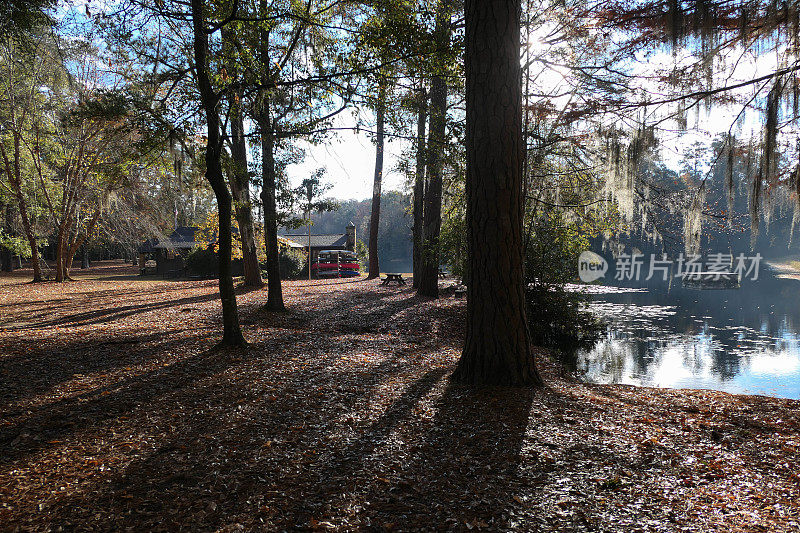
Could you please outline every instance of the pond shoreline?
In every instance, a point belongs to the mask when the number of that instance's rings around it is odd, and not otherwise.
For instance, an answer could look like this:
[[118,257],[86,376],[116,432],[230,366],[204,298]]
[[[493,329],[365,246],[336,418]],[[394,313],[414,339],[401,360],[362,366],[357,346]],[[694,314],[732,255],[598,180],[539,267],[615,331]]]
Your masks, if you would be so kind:
[[800,299],[800,286],[792,281],[772,276],[765,276],[734,290],[694,290],[657,284],[646,287],[578,286],[572,289],[587,294],[586,308],[607,324],[606,334],[591,348],[577,352],[576,370],[586,381],[596,383],[623,383],[646,386],[717,390],[726,392],[800,399],[800,310],[792,304]]

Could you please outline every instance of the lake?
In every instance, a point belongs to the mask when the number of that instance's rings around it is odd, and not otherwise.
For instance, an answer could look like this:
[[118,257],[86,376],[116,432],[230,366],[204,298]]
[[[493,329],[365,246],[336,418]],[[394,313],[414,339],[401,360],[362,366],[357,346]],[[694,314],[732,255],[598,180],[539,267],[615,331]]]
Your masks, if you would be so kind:
[[618,383],[657,387],[711,389],[734,393],[753,394],[800,399],[800,280],[777,278],[768,274],[755,281],[744,280],[739,290],[685,290],[677,279],[669,287],[665,284],[646,287],[617,287],[593,285],[576,285],[569,288],[587,294],[589,310],[608,323],[605,335],[590,349],[577,352],[576,371],[583,380],[596,383]]

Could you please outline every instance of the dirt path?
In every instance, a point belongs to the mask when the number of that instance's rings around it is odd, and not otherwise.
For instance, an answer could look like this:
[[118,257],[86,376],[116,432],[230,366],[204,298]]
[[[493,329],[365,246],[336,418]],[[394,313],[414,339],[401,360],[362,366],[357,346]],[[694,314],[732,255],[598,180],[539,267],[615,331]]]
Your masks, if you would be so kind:
[[22,277],[0,278],[0,530],[98,529],[103,530],[366,530],[677,531],[800,531],[800,402],[694,391],[676,391],[583,385],[570,380],[540,353],[548,387],[541,390],[496,389],[470,390],[449,383],[448,377],[459,354],[465,301],[451,297],[433,301],[416,298],[410,288],[383,287],[374,281],[286,282],[287,314],[263,312],[266,295],[262,290],[239,294],[245,335],[252,344],[244,351],[211,351],[220,334],[215,282],[145,281],[119,273],[112,279],[100,277],[66,284],[24,284]]

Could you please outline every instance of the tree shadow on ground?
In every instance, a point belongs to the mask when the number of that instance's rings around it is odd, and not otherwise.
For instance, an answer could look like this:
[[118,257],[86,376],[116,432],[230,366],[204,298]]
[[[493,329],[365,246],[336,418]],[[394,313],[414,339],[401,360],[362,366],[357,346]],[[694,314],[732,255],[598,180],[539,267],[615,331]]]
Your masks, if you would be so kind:
[[[222,371],[231,364],[231,359],[212,350],[208,351],[167,364],[161,365],[149,371],[120,379],[108,385],[91,389],[87,392],[70,395],[34,408],[27,407],[25,411],[7,411],[4,416],[16,419],[0,427],[0,464],[9,463],[58,443],[73,434],[92,428],[99,429],[106,423],[149,403],[164,395],[168,395],[208,375]],[[155,358],[167,351],[178,349],[185,344],[186,338],[157,343],[132,353],[129,360],[140,362]]]
[[[394,458],[394,470],[383,473],[388,482],[379,480],[364,499],[368,506],[364,512],[372,525],[391,524],[411,529],[456,529],[488,527],[499,529],[507,528],[508,516],[504,513],[512,502],[509,497],[519,491],[517,471],[521,460],[521,449],[529,422],[531,403],[536,392],[530,389],[510,388],[490,388],[472,389],[447,380],[445,389],[433,407],[435,415],[426,432],[418,438],[409,465]],[[410,478],[406,471],[415,473]]]
[[[136,365],[145,365],[159,358],[163,351],[176,349],[185,344],[187,337],[182,335],[177,339],[177,332],[169,331],[138,335],[109,337],[102,340],[74,341],[56,345],[32,345],[23,353],[16,353],[0,358],[0,400],[9,404],[33,397],[53,389],[62,383],[80,376],[101,374]],[[4,418],[18,416],[19,407],[3,409]]]
[[[357,367],[342,369],[333,364],[341,354],[331,352],[330,343],[312,346],[307,355],[307,363],[287,372],[288,355],[265,355],[264,344],[240,353],[230,366],[203,357],[190,363],[191,369],[150,377],[135,388],[137,395],[150,403],[145,416],[156,447],[144,449],[100,487],[88,484],[80,491],[60,500],[49,516],[53,527],[90,522],[102,510],[102,527],[148,530],[154,528],[218,528],[237,520],[252,521],[255,515],[269,522],[275,506],[303,505],[312,490],[307,483],[330,462],[319,462],[330,440],[348,424],[339,418],[362,407],[377,385],[403,365],[391,356],[365,373]],[[384,434],[414,405],[412,400],[402,402],[374,426],[373,435]],[[346,464],[353,453],[365,453],[369,439],[359,439],[356,444],[343,447],[341,454],[332,452]],[[292,342],[305,343],[306,339],[288,335],[275,341],[286,346]],[[225,378],[225,387],[220,387],[216,377],[233,374],[244,378],[233,382]],[[147,398],[147,391],[169,387],[156,397]],[[263,376],[278,376],[278,380],[265,382]],[[194,379],[183,379],[183,374],[195,374]],[[356,350],[368,347],[364,342]]]
[[140,313],[184,305],[208,302],[220,298],[215,292],[191,297],[130,305],[114,306],[96,310],[74,313],[50,320],[46,320],[19,327],[5,328],[10,331],[30,330],[58,326],[67,326],[74,327],[101,324],[112,322]]

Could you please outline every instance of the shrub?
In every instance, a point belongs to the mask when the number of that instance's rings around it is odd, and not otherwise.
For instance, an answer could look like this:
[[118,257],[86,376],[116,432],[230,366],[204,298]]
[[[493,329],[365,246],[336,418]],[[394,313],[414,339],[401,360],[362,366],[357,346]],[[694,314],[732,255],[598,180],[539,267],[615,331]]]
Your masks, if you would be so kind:
[[218,275],[218,257],[216,252],[210,247],[199,247],[192,250],[187,257],[186,262],[186,267],[189,272],[196,275]]
[[545,216],[536,221],[527,247],[525,261],[527,311],[532,342],[537,345],[558,350],[564,355],[574,354],[577,349],[590,346],[601,334],[603,326],[590,312],[581,309],[582,295],[566,290],[566,284],[575,279],[577,270],[577,258],[581,250],[586,249],[587,243],[579,228],[565,223],[561,216]]
[[280,273],[282,279],[291,279],[299,277],[303,273],[304,269],[307,265],[306,260],[307,253],[303,250],[291,248],[285,248],[281,250],[279,257]]
[[572,353],[579,349],[591,346],[603,331],[603,326],[594,315],[580,308],[581,300],[579,295],[569,292],[562,286],[551,286],[536,285],[527,287],[526,296],[531,340],[536,345],[555,349],[568,353]]

